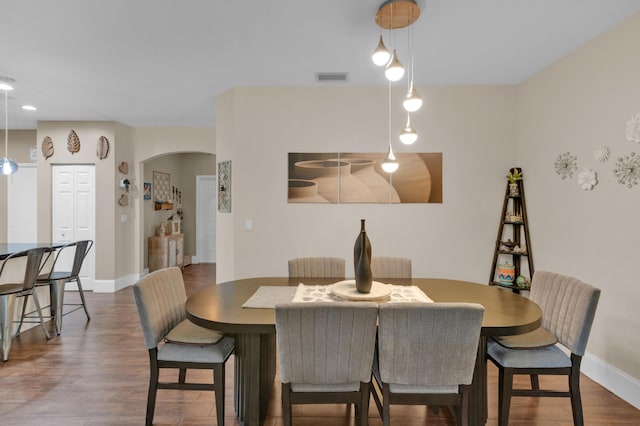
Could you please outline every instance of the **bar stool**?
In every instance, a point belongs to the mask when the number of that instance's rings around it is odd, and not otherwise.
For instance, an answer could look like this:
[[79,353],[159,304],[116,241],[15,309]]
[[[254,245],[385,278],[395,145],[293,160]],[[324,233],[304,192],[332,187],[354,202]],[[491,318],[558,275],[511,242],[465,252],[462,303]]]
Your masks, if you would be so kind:
[[12,259],[16,259],[22,257],[26,257],[26,265],[23,283],[8,282],[0,285],[0,331],[2,339],[2,351],[3,361],[7,361],[11,349],[12,337],[12,325],[14,321],[15,304],[18,297],[25,297],[23,307],[26,306],[28,296],[32,294],[41,325],[47,340],[50,336],[44,325],[44,320],[38,298],[34,289],[37,277],[42,266],[43,255],[49,249],[43,248],[36,248],[15,253],[8,256],[4,261],[0,270],[0,279],[4,276],[8,275],[9,271],[5,271],[6,266]]
[[[56,254],[52,265],[50,271],[46,274],[39,275],[36,280],[36,285],[40,286],[45,285],[50,285],[50,295],[51,303],[50,308],[54,320],[56,332],[60,336],[62,325],[62,317],[82,308],[84,309],[87,319],[90,320],[90,315],[87,308],[81,281],[79,276],[82,264],[93,244],[92,240],[84,240],[66,244],[56,250]],[[77,283],[79,294],[81,299],[81,303],[64,303],[64,298],[65,284],[74,281]],[[73,263],[70,271],[62,265],[63,259],[74,248]],[[64,313],[64,305],[76,307]],[[23,304],[23,311],[22,319],[26,318]],[[59,270],[63,268],[68,270]],[[19,331],[21,323],[17,330]]]

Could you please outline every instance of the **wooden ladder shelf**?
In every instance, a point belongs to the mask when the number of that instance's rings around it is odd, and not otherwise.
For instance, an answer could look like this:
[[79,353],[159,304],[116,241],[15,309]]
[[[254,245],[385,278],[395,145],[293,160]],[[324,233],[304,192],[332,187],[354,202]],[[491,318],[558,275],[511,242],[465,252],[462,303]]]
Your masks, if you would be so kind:
[[[489,281],[489,285],[495,285],[511,289],[518,294],[522,290],[529,290],[528,284],[518,286],[516,282],[517,277],[523,276],[530,282],[534,272],[534,268],[523,181],[520,177],[514,182],[508,182],[506,188],[495,246]],[[514,281],[501,280],[499,271],[501,265],[509,263],[514,265]],[[522,168],[511,168],[509,171],[511,176],[515,173],[522,176]]]

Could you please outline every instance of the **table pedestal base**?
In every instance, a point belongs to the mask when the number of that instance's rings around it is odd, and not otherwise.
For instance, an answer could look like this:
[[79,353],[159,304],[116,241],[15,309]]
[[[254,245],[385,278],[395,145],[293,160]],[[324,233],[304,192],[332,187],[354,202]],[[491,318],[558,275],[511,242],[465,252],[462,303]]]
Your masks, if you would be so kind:
[[236,415],[240,423],[246,426],[262,425],[264,421],[272,393],[276,369],[276,336],[272,334],[257,334],[243,333],[235,336],[235,370],[234,399]]

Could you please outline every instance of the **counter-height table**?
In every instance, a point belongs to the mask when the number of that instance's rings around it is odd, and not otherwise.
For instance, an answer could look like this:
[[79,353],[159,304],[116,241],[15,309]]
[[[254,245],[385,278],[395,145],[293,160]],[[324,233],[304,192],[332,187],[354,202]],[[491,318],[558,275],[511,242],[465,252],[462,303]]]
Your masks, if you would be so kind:
[[[241,279],[210,286],[189,297],[186,303],[187,317],[200,326],[235,335],[235,405],[237,418],[244,426],[261,425],[264,420],[273,387],[276,367],[275,309],[245,308],[241,306],[262,286],[296,286],[301,282],[307,285],[334,283],[339,279],[302,279],[283,277]],[[540,326],[542,312],[538,305],[520,295],[495,287],[456,280],[421,278],[407,279],[384,279],[384,283],[417,286],[434,302],[462,302],[479,303],[485,308],[478,354],[471,391],[471,398],[469,410],[469,425],[480,425],[486,423],[486,340],[489,336],[522,334],[533,330]]]
[[62,243],[0,243],[0,260],[3,260],[10,255],[19,252],[36,248],[45,248],[56,249],[62,246]]

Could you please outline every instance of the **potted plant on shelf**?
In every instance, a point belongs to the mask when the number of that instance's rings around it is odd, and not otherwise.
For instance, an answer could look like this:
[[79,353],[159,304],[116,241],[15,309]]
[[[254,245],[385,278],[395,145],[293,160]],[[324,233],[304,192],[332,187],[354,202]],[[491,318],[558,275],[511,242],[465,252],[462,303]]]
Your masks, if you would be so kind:
[[128,194],[131,183],[129,179],[127,178],[123,178],[120,182],[120,187],[124,189]]
[[523,175],[520,168],[512,168],[507,176],[509,183],[509,196],[519,196],[520,194],[518,181],[523,179]]

